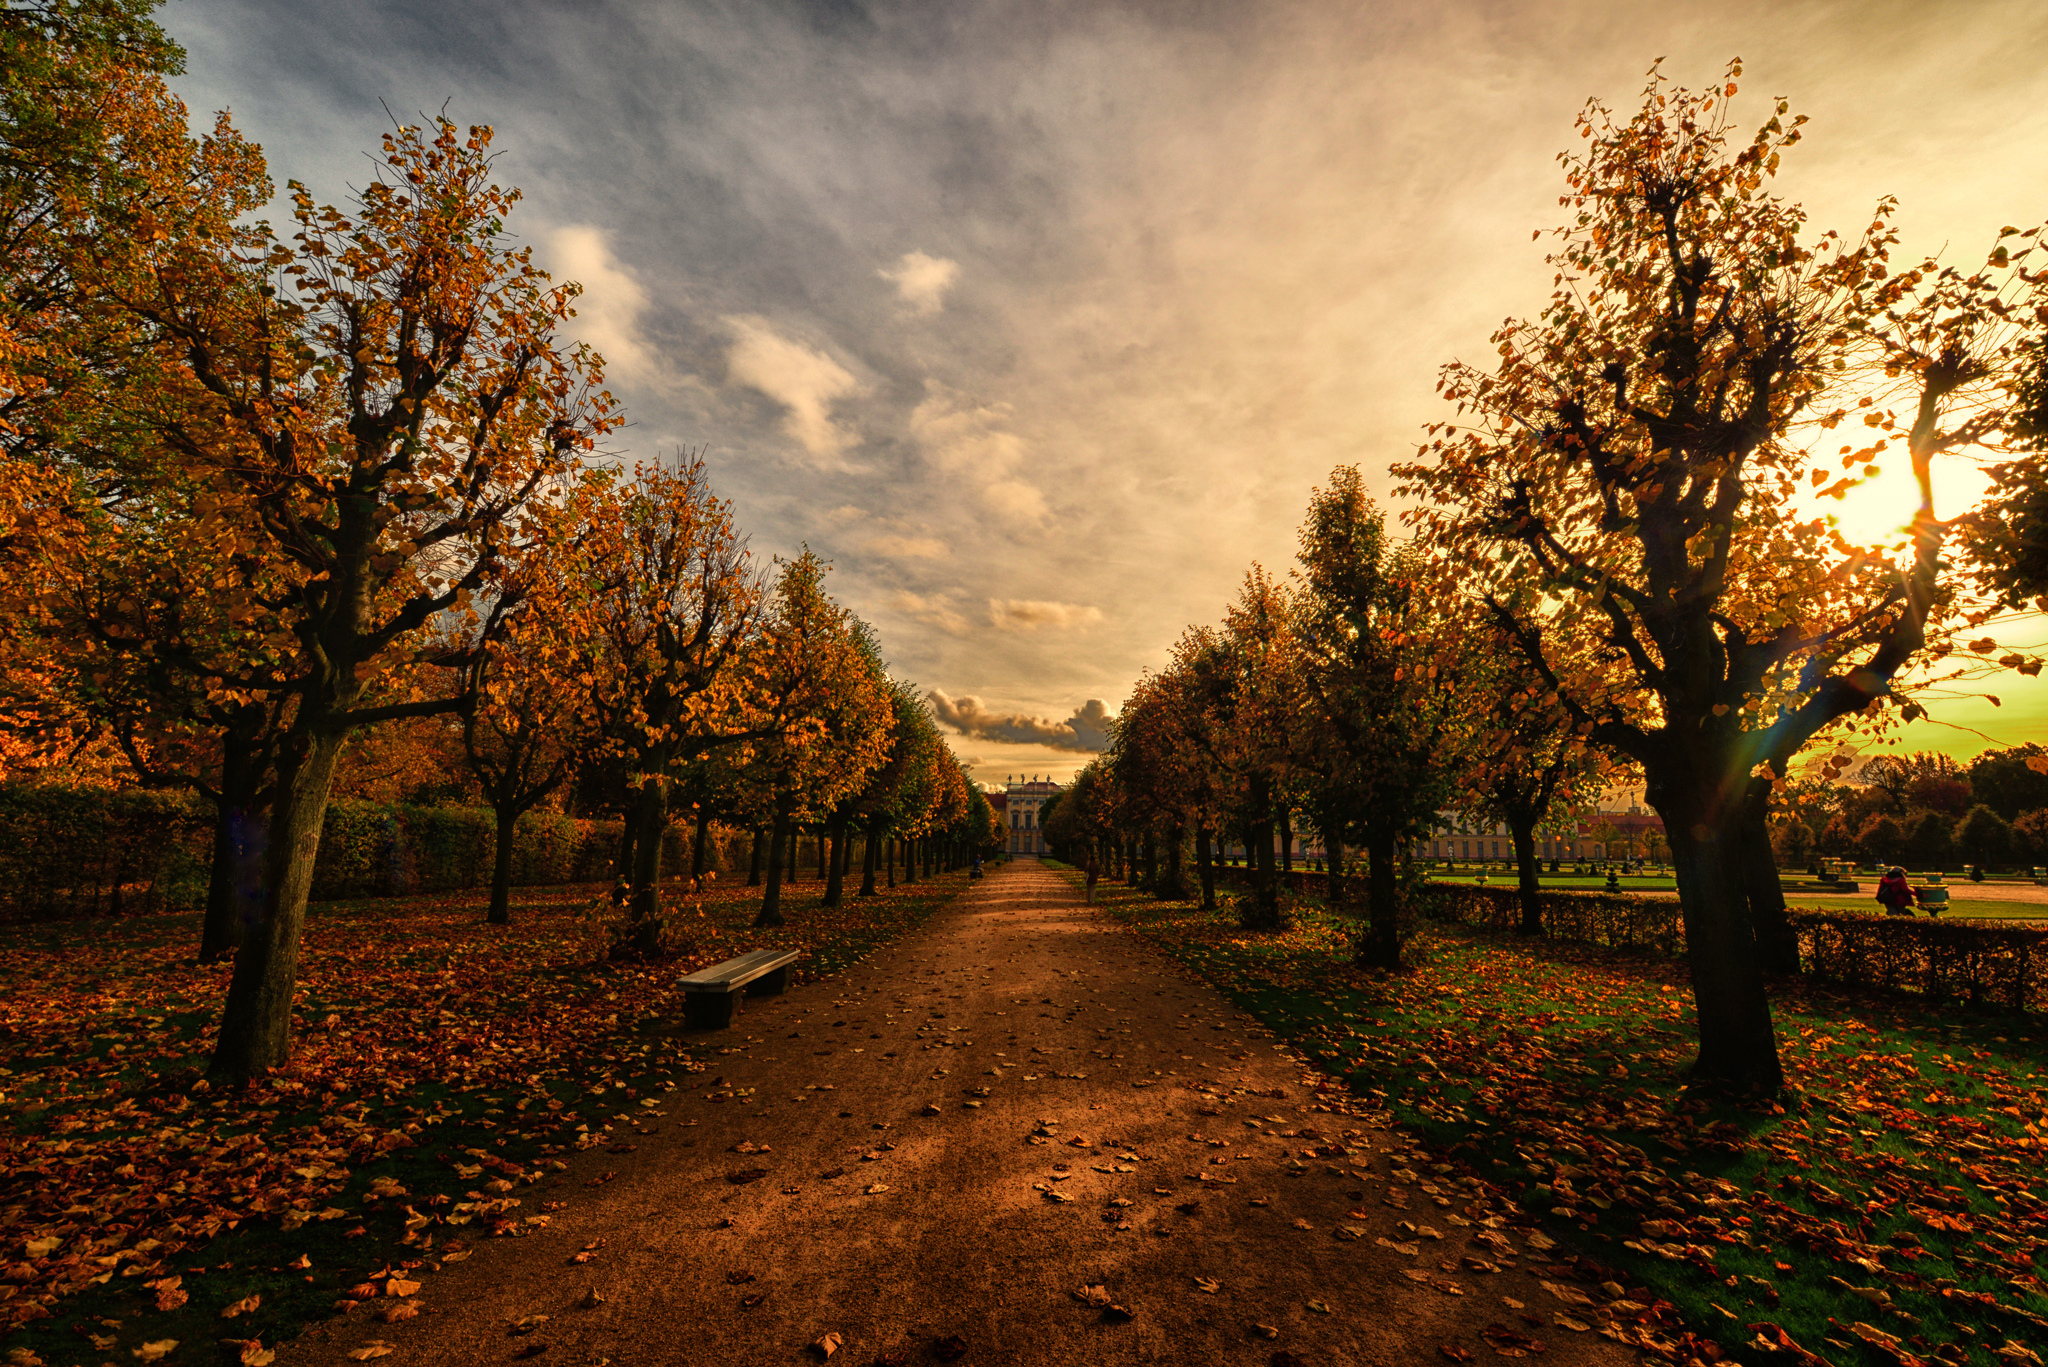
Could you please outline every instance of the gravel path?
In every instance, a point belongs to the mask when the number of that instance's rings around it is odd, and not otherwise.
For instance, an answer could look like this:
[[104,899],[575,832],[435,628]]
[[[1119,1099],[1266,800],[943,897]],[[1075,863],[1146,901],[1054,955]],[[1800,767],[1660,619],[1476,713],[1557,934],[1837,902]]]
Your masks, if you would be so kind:
[[[569,1199],[543,1233],[489,1241],[425,1282],[416,1317],[383,1324],[366,1313],[317,1328],[278,1353],[279,1364],[342,1363],[376,1340],[396,1363],[775,1364],[818,1360],[815,1342],[839,1334],[838,1364],[946,1361],[945,1339],[965,1345],[963,1363],[1443,1364],[1446,1341],[1493,1361],[1485,1326],[1541,1339],[1546,1364],[1632,1363],[1635,1354],[1597,1336],[1551,1325],[1562,1304],[1538,1284],[1539,1268],[1473,1271],[1465,1256],[1500,1265],[1523,1243],[1464,1220],[1465,1204],[1423,1194],[1389,1134],[1311,1107],[1297,1065],[1212,989],[1191,984],[1136,939],[1098,917],[1061,878],[1028,863],[1001,869],[920,930],[839,977],[747,1003],[713,1069],[673,1094],[642,1136],[620,1130],[526,1200]],[[1096,1286],[1121,1313],[1076,1296]]]

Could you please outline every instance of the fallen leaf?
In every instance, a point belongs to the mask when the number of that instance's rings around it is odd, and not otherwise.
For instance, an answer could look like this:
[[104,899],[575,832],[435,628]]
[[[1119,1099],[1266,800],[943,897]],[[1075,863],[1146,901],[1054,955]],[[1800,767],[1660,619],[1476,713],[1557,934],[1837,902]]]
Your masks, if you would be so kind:
[[607,1298],[594,1287],[590,1287],[577,1303],[580,1308],[587,1310],[594,1309],[606,1303]]
[[839,1350],[843,1342],[842,1336],[837,1333],[826,1333],[821,1338],[811,1345],[812,1350],[818,1355],[821,1360],[828,1359]]
[[872,1195],[885,1193],[892,1189],[887,1184],[879,1183],[872,1183],[865,1190],[865,1194]]
[[410,1296],[420,1291],[421,1283],[396,1277],[387,1279],[384,1288],[384,1295],[398,1297]]
[[392,1354],[396,1350],[390,1343],[380,1340],[373,1340],[361,1347],[348,1351],[347,1356],[358,1361],[368,1360]]
[[742,1285],[756,1281],[756,1274],[745,1270],[735,1270],[727,1272],[725,1280],[728,1285]]
[[1075,1290],[1073,1294],[1076,1299],[1092,1307],[1099,1308],[1107,1307],[1112,1301],[1105,1285],[1085,1285]]
[[726,1180],[733,1185],[741,1185],[750,1183],[760,1180],[768,1175],[768,1169],[744,1169],[726,1173]]
[[1319,1300],[1311,1300],[1306,1303],[1306,1308],[1312,1312],[1325,1315],[1333,1313],[1330,1307],[1326,1302]]
[[756,1292],[742,1297],[740,1304],[743,1309],[753,1309],[764,1303],[766,1298],[765,1293]]
[[379,1320],[388,1324],[414,1318],[420,1313],[417,1303],[408,1300],[391,1303],[380,1310],[376,1315]]
[[1475,1355],[1468,1349],[1459,1344],[1446,1342],[1438,1345],[1438,1351],[1444,1356],[1458,1362],[1469,1362],[1473,1360]]
[[1251,1328],[1251,1332],[1257,1336],[1269,1340],[1278,1339],[1280,1332],[1277,1327],[1260,1323],[1254,1323]]
[[257,1338],[247,1340],[225,1339],[220,1341],[235,1351],[235,1361],[243,1367],[270,1367],[275,1362],[276,1354],[274,1349],[265,1348]]
[[509,1331],[512,1335],[520,1336],[529,1335],[549,1321],[550,1316],[543,1314],[537,1314],[523,1317],[509,1326]]
[[1209,1278],[1201,1277],[1195,1277],[1195,1282],[1198,1288],[1204,1293],[1215,1294],[1219,1292],[1221,1288],[1220,1282]]
[[139,1347],[131,1351],[131,1356],[142,1362],[154,1362],[175,1351],[179,1344],[179,1340],[169,1339],[145,1342]]
[[942,1361],[954,1361],[965,1355],[969,1346],[964,1339],[956,1335],[938,1338],[933,1345],[934,1354]]

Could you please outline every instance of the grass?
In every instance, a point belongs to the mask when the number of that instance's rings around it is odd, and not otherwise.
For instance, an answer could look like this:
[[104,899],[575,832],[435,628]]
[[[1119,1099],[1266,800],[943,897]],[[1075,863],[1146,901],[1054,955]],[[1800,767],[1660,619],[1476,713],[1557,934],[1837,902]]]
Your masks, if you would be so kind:
[[1306,905],[1289,933],[1248,935],[1229,916],[1103,884],[1097,894],[1107,910],[1252,1012],[1359,1095],[1516,1197],[1531,1216],[1669,1301],[1690,1324],[1748,1362],[1758,1359],[1755,1337],[1775,1326],[1838,1367],[1934,1358],[1991,1365],[1998,1344],[2048,1342],[2048,1298],[2036,1273],[2048,1259],[2048,1146],[2048,1035],[2039,1020],[1935,1010],[1914,1000],[1859,997],[1797,984],[1781,989],[1775,1007],[1784,1063],[1795,1088],[1789,1105],[1756,1109],[1711,1103],[1685,1091],[1681,1071],[1693,1049],[1690,997],[1680,963],[1430,926],[1414,946],[1419,965],[1395,977],[1364,974],[1350,965],[1353,922]]
[[[801,948],[800,979],[829,977],[927,919],[967,885],[960,871],[825,910],[816,881],[785,886],[784,928],[752,930],[760,893],[740,887],[670,899],[676,957],[656,964],[608,961],[603,888],[517,889],[510,928],[483,925],[484,894],[317,904],[308,918],[292,1065],[245,1091],[212,1090],[201,1081],[229,969],[195,964],[196,915],[0,928],[0,1286],[17,1288],[0,1302],[0,1361],[124,1361],[168,1340],[183,1345],[174,1361],[238,1360],[221,1336],[273,1344],[334,1312],[350,1287],[430,1274],[482,1236],[515,1237],[546,1221],[565,1153],[623,1142],[658,1116],[664,1096],[716,1057],[720,1036],[677,1039],[680,975],[753,947]],[[254,1295],[259,1307],[228,1321],[221,1310]],[[406,1314],[403,1296],[371,1302]]]

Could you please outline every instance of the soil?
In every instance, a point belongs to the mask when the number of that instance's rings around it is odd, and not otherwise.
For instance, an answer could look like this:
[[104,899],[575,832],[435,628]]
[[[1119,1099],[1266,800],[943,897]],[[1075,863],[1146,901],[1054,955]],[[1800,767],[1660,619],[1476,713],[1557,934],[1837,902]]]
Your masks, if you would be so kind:
[[819,1340],[838,1334],[835,1364],[938,1362],[961,1344],[966,1364],[1444,1364],[1447,1342],[1490,1362],[1489,1324],[1542,1341],[1545,1364],[1623,1364],[1633,1351],[1550,1322],[1565,1307],[1538,1283],[1548,1259],[1505,1230],[1523,1265],[1474,1273],[1460,1259],[1502,1257],[1469,1239],[1482,1230],[1389,1170],[1395,1135],[1314,1105],[1298,1063],[1228,1002],[1089,909],[1069,883],[1029,861],[999,869],[927,925],[837,977],[749,1001],[716,1045],[713,1067],[575,1160],[559,1180],[520,1190],[528,1208],[567,1199],[541,1233],[479,1242],[469,1257],[426,1279],[416,1317],[380,1323],[376,1301],[281,1348],[279,1364],[342,1364],[376,1340],[387,1363],[768,1364],[820,1361]]

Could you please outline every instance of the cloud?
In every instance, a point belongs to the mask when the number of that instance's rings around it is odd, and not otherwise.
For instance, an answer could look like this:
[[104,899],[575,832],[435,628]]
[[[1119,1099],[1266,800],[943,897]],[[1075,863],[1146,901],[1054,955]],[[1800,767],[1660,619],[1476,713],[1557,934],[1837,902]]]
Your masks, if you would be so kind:
[[900,590],[885,601],[889,607],[899,613],[954,635],[965,634],[969,625],[965,617],[938,598]]
[[1043,494],[1037,487],[1018,480],[1005,480],[990,484],[983,491],[983,500],[994,512],[1014,523],[1041,525],[1049,518],[1050,512]]
[[1109,715],[1102,701],[1090,700],[1065,721],[1053,722],[1019,713],[996,713],[987,709],[980,698],[970,695],[955,698],[936,688],[926,695],[939,719],[968,737],[987,741],[1043,745],[1056,750],[1079,752],[1098,752],[1106,749]]
[[988,479],[999,478],[1016,466],[1028,453],[1025,442],[1005,426],[1013,418],[1010,404],[974,404],[959,392],[939,382],[927,380],[927,396],[910,412],[909,427],[928,459],[941,471],[974,473]]
[[902,536],[890,534],[882,534],[868,537],[862,547],[870,553],[890,559],[907,560],[940,559],[947,558],[952,553],[946,542],[937,538]]
[[1104,615],[1097,607],[1042,600],[1001,600],[991,598],[989,602],[990,622],[1001,631],[1031,631],[1046,627],[1058,630],[1081,629],[1100,624]]
[[727,356],[730,380],[756,389],[787,408],[782,427],[820,466],[843,466],[842,453],[857,442],[857,436],[834,421],[830,411],[835,401],[858,394],[861,387],[855,377],[828,354],[782,335],[766,320],[750,314],[724,318],[735,338]]
[[876,274],[895,283],[899,296],[919,315],[930,315],[941,311],[945,295],[958,277],[961,268],[956,261],[914,250],[905,254],[894,267],[883,267]]
[[558,228],[547,237],[547,259],[557,280],[575,280],[584,290],[574,305],[577,315],[572,332],[603,355],[608,375],[630,378],[647,377],[656,369],[655,358],[640,335],[638,323],[649,302],[644,287],[612,254],[608,233],[594,225],[578,224]]

